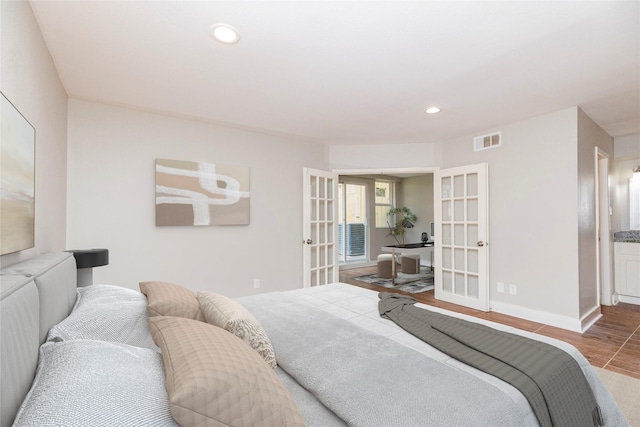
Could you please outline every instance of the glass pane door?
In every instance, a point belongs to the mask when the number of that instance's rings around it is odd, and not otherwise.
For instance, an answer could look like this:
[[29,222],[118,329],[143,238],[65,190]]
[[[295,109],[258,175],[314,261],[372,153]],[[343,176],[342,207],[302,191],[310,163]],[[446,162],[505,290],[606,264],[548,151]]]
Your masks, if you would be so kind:
[[304,168],[303,181],[303,271],[304,275],[303,286],[306,287],[338,282],[337,252],[336,243],[337,234],[336,225],[336,216],[337,212],[336,199],[338,189],[337,182],[337,175],[326,171]]
[[436,241],[435,255],[436,259],[435,298],[486,311],[488,310],[488,233],[487,164],[480,164],[439,171],[436,177],[435,205],[436,227],[442,238]]

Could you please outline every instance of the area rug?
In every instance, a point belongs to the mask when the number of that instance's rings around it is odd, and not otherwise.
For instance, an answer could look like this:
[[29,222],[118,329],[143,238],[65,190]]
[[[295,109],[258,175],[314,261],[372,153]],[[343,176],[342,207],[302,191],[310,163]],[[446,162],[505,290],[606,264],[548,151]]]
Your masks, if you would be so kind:
[[640,405],[638,405],[638,393],[640,389],[640,380],[600,368],[595,367],[595,369],[609,390],[631,426],[636,427],[640,426]]
[[398,272],[395,282],[395,287],[392,283],[391,279],[381,279],[375,274],[354,277],[353,280],[360,281],[374,285],[401,290],[410,293],[419,293],[434,289],[434,279],[430,267],[421,267],[421,272],[418,274],[407,274]]

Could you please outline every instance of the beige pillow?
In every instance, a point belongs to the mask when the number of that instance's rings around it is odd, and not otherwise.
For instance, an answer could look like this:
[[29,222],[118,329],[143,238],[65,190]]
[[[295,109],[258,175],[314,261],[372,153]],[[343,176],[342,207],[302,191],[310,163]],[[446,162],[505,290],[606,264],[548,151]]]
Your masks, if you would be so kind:
[[197,297],[206,322],[224,329],[239,337],[260,354],[270,367],[275,368],[277,364],[274,349],[266,333],[258,321],[255,317],[241,305],[225,296],[210,292],[198,292]]
[[197,426],[304,426],[305,422],[290,394],[273,370],[269,368],[255,351],[226,331],[213,325],[184,318],[156,316],[149,319],[151,334],[157,345],[161,348],[166,377],[166,386],[169,397],[171,414],[182,427]]
[[147,312],[149,317],[156,316],[170,316],[183,317],[197,320],[205,322],[201,311],[199,303],[194,292],[181,286],[172,283],[155,281],[139,282],[140,291],[147,296]]

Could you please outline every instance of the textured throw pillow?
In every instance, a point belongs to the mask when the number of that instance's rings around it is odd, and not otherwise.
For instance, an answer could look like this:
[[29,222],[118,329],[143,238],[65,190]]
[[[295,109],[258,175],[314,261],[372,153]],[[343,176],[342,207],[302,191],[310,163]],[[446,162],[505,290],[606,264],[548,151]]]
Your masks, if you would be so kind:
[[149,281],[139,283],[140,289],[143,294],[147,296],[148,302],[147,309],[149,317],[156,316],[170,316],[183,317],[203,321],[204,319],[197,299],[195,293],[190,290],[176,284],[165,282]]
[[154,343],[149,332],[147,312],[147,300],[144,295],[137,291],[117,286],[107,285],[94,285],[77,289],[76,303],[70,315],[62,321],[50,329],[47,341],[62,341],[80,339],[87,339],[116,342],[152,349],[159,352],[158,348]]
[[197,297],[199,302],[206,322],[224,329],[239,337],[260,354],[270,367],[275,368],[277,364],[274,350],[272,344],[263,328],[255,317],[240,304],[224,296],[210,292],[198,292]]
[[50,342],[41,345],[37,373],[31,388],[20,408],[13,427],[50,426],[164,426],[179,427],[170,413],[161,353],[147,349],[123,344],[89,340],[75,340],[54,343]]
[[153,338],[162,350],[166,377],[166,387],[169,397],[171,412],[176,421],[183,427],[208,425],[281,427],[286,426],[304,426],[305,422],[293,399],[273,369],[269,368],[255,351],[226,331],[213,325],[184,318],[156,316],[149,319],[150,328]]

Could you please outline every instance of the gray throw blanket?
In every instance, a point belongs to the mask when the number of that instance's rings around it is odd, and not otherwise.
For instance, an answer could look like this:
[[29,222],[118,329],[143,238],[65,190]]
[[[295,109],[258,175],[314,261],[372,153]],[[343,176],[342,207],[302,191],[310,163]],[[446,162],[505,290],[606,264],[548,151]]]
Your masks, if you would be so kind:
[[393,321],[407,331],[451,357],[510,383],[522,392],[529,402],[541,426],[569,426],[582,427],[592,425],[604,425],[601,412],[591,389],[579,365],[569,354],[551,345],[493,329],[489,327],[415,307],[416,300],[407,296],[383,292],[379,294],[379,314]]

